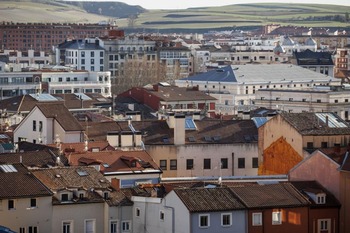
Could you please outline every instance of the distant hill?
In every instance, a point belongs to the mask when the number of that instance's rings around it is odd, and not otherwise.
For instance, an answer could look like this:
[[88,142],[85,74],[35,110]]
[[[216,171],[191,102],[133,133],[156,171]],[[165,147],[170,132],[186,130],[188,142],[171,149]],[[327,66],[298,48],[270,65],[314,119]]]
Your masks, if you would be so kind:
[[277,3],[243,4],[238,4],[219,7],[208,7],[192,8],[177,10],[147,10],[139,6],[132,6],[119,2],[68,1],[58,0],[0,0],[0,21],[25,22],[35,22],[92,23],[111,20],[115,20],[118,26],[126,30],[144,31],[148,30],[159,31],[181,31],[196,32],[220,29],[225,30],[252,28],[272,23],[284,25],[288,25],[312,27],[337,27],[348,28],[350,24],[349,16],[350,10],[349,6],[330,5],[320,4],[299,4]]
[[119,2],[93,2],[87,1],[89,2],[83,1],[60,1],[63,3],[73,5],[83,9],[87,12],[90,13],[106,16],[116,18],[126,18],[132,15],[138,15],[146,11],[145,9],[139,6],[131,6],[127,4]]

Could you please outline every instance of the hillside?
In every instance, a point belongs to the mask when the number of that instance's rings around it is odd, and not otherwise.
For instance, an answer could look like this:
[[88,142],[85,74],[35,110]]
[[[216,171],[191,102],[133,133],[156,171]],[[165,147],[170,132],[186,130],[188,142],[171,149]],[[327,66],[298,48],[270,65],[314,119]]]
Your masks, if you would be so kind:
[[120,28],[142,30],[150,29],[157,30],[173,29],[184,30],[210,30],[220,28],[237,28],[258,26],[272,23],[276,23],[284,25],[290,25],[314,27],[349,27],[349,18],[350,6],[306,4],[274,4],[270,3],[252,4],[240,4],[221,7],[212,7],[192,8],[181,10],[146,10],[139,6],[132,6],[118,2],[55,1],[45,0],[20,0],[12,1],[0,0],[0,21],[27,22],[75,22],[94,23],[111,19],[115,20]]

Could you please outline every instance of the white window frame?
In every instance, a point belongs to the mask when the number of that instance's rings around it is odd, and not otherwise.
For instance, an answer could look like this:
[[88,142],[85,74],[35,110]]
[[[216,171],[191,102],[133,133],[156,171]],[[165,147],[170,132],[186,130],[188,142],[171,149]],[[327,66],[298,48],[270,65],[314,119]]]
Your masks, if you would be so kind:
[[[221,226],[224,227],[228,227],[232,226],[232,213],[222,213],[221,216]],[[224,221],[224,216],[229,216],[229,224],[225,225],[224,226],[223,219]]]
[[317,231],[318,233],[323,232],[330,232],[331,226],[331,219],[318,219],[318,229]]
[[[131,221],[122,221],[122,232],[130,232],[131,230]],[[128,228],[126,230],[125,227],[127,223]]]
[[324,194],[317,194],[316,196],[317,200],[317,204],[325,204],[326,202],[326,195]]
[[[252,213],[252,226],[261,226],[262,224],[262,213],[260,212],[258,213]],[[256,222],[253,220],[257,219],[259,220],[258,223],[254,223]]]
[[89,233],[91,232],[87,232],[87,222],[90,222],[90,220],[93,224],[93,229],[92,233],[96,233],[96,219],[85,219],[84,222],[84,233]]
[[[109,225],[109,233],[118,233],[119,232],[118,230],[119,224],[118,226],[118,221],[116,220],[110,220]],[[114,225],[115,223],[115,231],[112,231],[112,223]]]
[[[209,228],[210,226],[210,215],[208,214],[200,214],[198,220],[199,220],[198,224],[199,228]],[[207,217],[207,225],[203,225],[202,227],[201,222],[201,218],[203,217]]]
[[62,230],[63,232],[63,228],[65,224],[69,224],[70,228],[69,232],[67,233],[73,233],[74,232],[73,225],[73,220],[66,220],[62,221]]
[[280,211],[273,211],[272,214],[272,225],[281,225],[282,223],[282,212]]

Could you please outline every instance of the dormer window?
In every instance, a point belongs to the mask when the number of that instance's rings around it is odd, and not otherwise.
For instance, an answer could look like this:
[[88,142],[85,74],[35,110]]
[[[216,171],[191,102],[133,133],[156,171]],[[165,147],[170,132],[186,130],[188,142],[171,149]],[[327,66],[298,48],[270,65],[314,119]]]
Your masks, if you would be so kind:
[[105,192],[103,193],[104,199],[108,199],[109,197],[109,192]]
[[83,199],[84,197],[84,193],[79,193],[79,199]]
[[132,160],[134,161],[131,161],[131,167],[136,167],[136,160]]
[[67,201],[68,201],[68,194],[61,194],[61,200],[62,202]]
[[316,196],[317,199],[316,202],[318,204],[325,204],[326,202],[326,194],[322,193],[318,194]]

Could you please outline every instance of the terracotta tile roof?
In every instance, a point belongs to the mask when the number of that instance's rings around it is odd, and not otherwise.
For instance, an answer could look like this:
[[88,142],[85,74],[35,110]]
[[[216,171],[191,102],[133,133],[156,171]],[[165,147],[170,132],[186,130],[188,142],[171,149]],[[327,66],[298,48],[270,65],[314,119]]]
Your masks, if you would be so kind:
[[305,206],[309,205],[309,203],[302,194],[297,191],[297,190],[292,184],[288,183],[265,184],[259,185],[260,184],[252,185],[244,185],[242,182],[239,186],[229,188],[233,191],[248,208],[271,208],[294,207],[298,207]]
[[[120,192],[113,190],[109,181],[99,172],[95,168],[91,167],[80,167],[76,166],[74,167],[53,168],[47,169],[43,169],[33,170],[32,173],[43,183],[51,190],[53,191],[77,189],[83,189],[87,191],[87,197],[82,201],[87,202],[101,202],[105,201],[102,196],[98,195],[95,191],[100,190],[110,191],[110,197],[107,203],[111,205],[115,205],[122,204],[129,205],[130,203],[122,192]],[[59,200],[55,200],[54,204],[59,204]]]
[[[339,135],[350,134],[350,128],[347,122],[341,119],[340,117],[333,113],[315,113],[311,112],[297,113],[288,113],[284,112],[280,113],[281,117],[294,127],[300,134],[305,135]],[[340,125],[338,126],[332,127],[328,125],[317,116],[317,114],[322,114],[327,115]]]
[[178,101],[198,101],[203,100],[212,101],[216,101],[217,99],[201,91],[195,90],[191,88],[186,88],[174,86],[162,86],[158,84],[158,91],[152,90],[149,89],[148,92],[160,98],[161,100],[169,102]]
[[184,204],[190,212],[210,212],[219,211],[238,210],[246,208],[239,200],[230,190],[229,188],[193,188],[191,189],[174,189],[174,191]]
[[[20,163],[20,160],[27,167],[31,167],[42,168],[52,166],[64,165],[67,164],[67,159],[63,156],[59,156],[57,152],[46,149],[47,150],[35,151],[29,151],[14,153],[6,153],[0,154],[0,163]],[[60,159],[60,164],[57,164],[57,159],[58,155]]]
[[60,125],[61,125],[64,130],[69,131],[81,131],[84,129],[68,110],[62,103],[55,103],[47,104],[41,103],[36,105],[47,118],[55,118]]
[[[71,165],[83,165],[100,164],[102,174],[108,175],[108,173],[121,172],[127,172],[142,171],[146,172],[155,170],[161,172],[159,167],[154,161],[150,155],[145,151],[105,151],[101,152],[94,152],[78,153],[74,153],[70,154],[68,158]],[[136,165],[134,168],[131,164],[132,161],[136,161]]]
[[[80,152],[84,152],[85,150],[85,142],[79,142],[75,143],[60,143],[60,148],[63,153]],[[94,151],[92,150],[101,151],[108,151],[115,150],[113,146],[112,148],[107,141],[89,141],[87,145],[88,151]],[[48,146],[55,147],[57,150],[57,145],[55,144],[48,144]]]
[[50,196],[53,194],[49,190],[28,171],[23,165],[19,164],[11,164],[18,172],[5,172],[0,168],[0,182],[1,186],[0,191],[0,199],[15,198],[37,197],[40,196]]
[[332,148],[320,148],[319,150],[327,156],[338,164],[340,168],[340,170],[346,171],[350,171],[350,156],[349,152],[350,150],[349,146],[347,147],[342,147],[336,148],[338,147]]
[[[308,199],[311,204],[311,207],[314,208],[335,207],[340,207],[340,203],[339,202],[332,193],[331,193],[316,181],[292,181],[291,184],[297,189]],[[326,194],[326,203],[324,204],[316,204],[305,192],[324,193]]]

